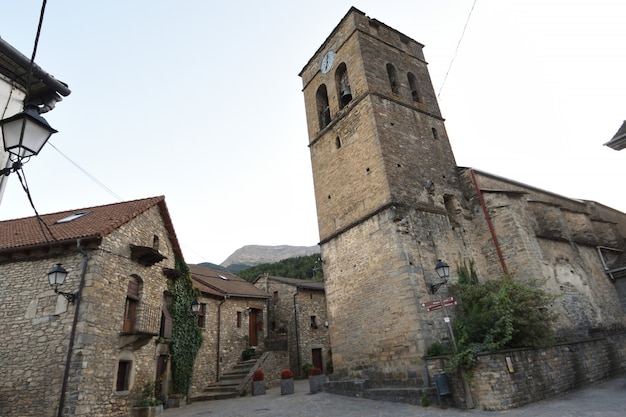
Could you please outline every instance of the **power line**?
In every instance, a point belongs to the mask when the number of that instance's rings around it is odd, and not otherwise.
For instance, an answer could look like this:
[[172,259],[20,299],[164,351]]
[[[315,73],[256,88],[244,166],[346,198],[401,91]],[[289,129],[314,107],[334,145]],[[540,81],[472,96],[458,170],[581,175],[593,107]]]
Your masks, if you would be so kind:
[[458,53],[460,46],[465,34],[466,29],[470,20],[472,13],[476,4],[477,0],[474,0],[473,4],[467,18],[461,35],[456,48],[453,56],[450,62],[449,66],[439,90],[437,95],[437,99],[439,99],[442,90],[444,86],[454,61]]
[[124,199],[107,187],[101,182],[96,178],[63,153],[56,147],[51,143],[49,141],[49,145],[53,147],[60,154],[72,164],[107,192],[114,197],[120,202],[124,201]]

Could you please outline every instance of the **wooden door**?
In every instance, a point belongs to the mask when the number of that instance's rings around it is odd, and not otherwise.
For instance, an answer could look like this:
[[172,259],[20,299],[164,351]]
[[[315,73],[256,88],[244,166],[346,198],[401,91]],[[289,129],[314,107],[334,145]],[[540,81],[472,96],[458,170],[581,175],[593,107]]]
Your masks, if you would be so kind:
[[312,349],[311,353],[312,358],[312,362],[314,366],[315,367],[324,370],[323,363],[322,353],[322,349],[320,348],[315,348],[317,349]]
[[258,342],[257,335],[257,310],[253,309],[251,309],[249,313],[249,342],[250,346],[257,346]]

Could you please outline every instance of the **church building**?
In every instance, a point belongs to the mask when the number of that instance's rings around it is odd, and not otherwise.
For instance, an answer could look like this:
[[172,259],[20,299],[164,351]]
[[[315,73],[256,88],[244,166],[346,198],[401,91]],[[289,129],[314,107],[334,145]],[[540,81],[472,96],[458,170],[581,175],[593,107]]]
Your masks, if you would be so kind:
[[[506,274],[523,283],[538,283],[544,290],[558,297],[551,308],[559,315],[554,325],[557,340],[587,340],[602,334],[611,353],[604,363],[588,363],[606,370],[606,375],[618,369],[626,370],[626,352],[624,346],[626,323],[626,280],[624,256],[626,229],[626,214],[595,202],[572,199],[481,171],[457,166],[420,43],[352,7],[301,71],[313,173],[334,371],[332,381],[366,381],[373,388],[396,386],[429,386],[424,356],[431,345],[449,337],[444,317],[428,311],[421,304],[449,297],[448,288],[434,270],[439,259],[451,265],[449,283],[456,282],[456,265],[471,259],[481,280],[497,279]],[[489,401],[474,384],[470,391],[482,407]]]

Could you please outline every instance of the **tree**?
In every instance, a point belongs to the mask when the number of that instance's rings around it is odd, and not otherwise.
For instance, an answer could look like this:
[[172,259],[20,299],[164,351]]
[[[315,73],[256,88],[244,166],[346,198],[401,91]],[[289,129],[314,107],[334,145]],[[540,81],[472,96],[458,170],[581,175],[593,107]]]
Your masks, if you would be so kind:
[[264,274],[289,278],[306,279],[316,281],[323,281],[323,276],[319,254],[313,254],[308,256],[295,257],[284,259],[274,263],[267,263],[254,266],[243,270],[238,273],[239,276],[249,281],[253,281],[258,276]]

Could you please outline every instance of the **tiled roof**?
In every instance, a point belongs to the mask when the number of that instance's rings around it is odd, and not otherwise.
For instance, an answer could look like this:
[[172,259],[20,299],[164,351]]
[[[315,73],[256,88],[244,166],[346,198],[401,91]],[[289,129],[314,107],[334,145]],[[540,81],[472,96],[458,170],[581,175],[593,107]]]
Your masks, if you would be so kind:
[[[175,234],[169,213],[165,204],[165,196],[144,199],[99,206],[64,211],[50,214],[40,215],[43,223],[42,225],[35,216],[24,218],[4,221],[0,221],[0,252],[12,252],[31,249],[47,245],[53,246],[81,239],[100,239],[154,206],[159,205],[162,215],[176,254],[182,257],[182,252]],[[79,213],[88,213],[68,222],[56,223],[60,220]]]
[[[270,280],[293,286],[300,288],[318,290],[324,291],[324,282],[318,282],[309,280],[281,277],[271,276],[266,277]],[[260,275],[255,279],[255,283],[264,278],[264,276]]]
[[[202,291],[211,294],[217,293],[222,296],[252,298],[269,298],[266,292],[256,287],[247,281],[236,275],[229,273],[195,265],[189,265],[193,280]],[[211,291],[204,291],[206,289]]]

